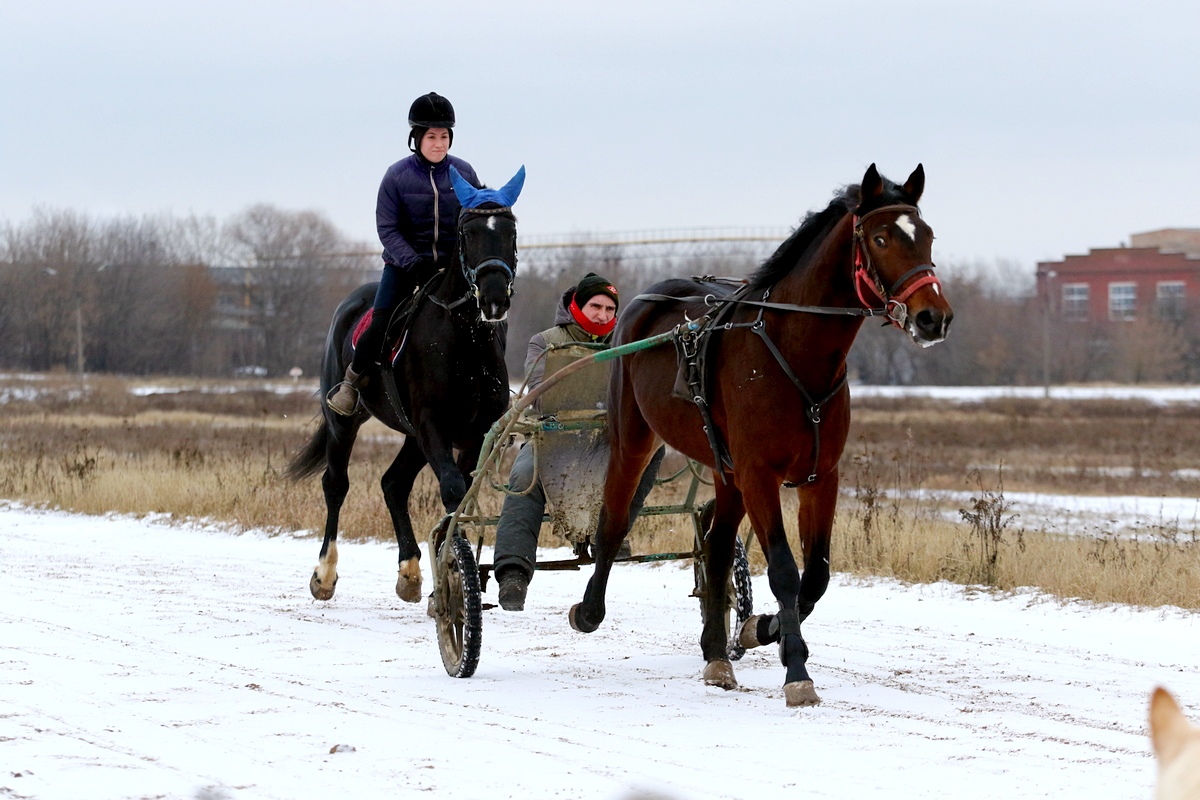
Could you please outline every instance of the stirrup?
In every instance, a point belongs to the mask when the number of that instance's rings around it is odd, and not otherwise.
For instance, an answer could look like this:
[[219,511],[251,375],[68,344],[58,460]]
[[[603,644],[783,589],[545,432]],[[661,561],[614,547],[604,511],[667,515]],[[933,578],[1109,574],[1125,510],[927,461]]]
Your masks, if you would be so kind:
[[359,393],[357,387],[350,381],[342,381],[330,390],[326,398],[326,404],[330,410],[339,415],[347,417],[353,416],[358,407],[359,399]]

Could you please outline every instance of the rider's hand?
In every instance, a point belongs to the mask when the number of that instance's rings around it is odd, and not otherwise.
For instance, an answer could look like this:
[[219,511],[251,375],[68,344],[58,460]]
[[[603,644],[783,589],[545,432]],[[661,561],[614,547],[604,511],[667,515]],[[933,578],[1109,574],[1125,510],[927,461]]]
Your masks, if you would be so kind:
[[411,268],[412,274],[417,284],[423,284],[435,275],[438,268],[433,260],[425,258],[421,258],[412,264]]

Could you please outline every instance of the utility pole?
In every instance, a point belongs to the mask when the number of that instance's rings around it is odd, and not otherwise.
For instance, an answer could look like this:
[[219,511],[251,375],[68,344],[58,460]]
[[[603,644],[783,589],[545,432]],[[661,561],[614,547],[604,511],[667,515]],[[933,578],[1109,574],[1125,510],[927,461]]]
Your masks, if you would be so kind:
[[77,372],[81,377],[84,373],[85,358],[84,351],[82,325],[81,298],[77,293],[75,308],[76,343],[77,359]]

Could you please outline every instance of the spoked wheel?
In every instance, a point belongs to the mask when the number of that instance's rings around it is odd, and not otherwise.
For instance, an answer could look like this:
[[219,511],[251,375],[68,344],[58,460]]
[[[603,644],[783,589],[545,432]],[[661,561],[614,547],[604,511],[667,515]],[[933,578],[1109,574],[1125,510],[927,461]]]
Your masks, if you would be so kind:
[[438,567],[435,573],[434,602],[433,606],[442,661],[448,674],[453,677],[466,678],[474,674],[480,657],[482,633],[482,608],[479,573],[470,545],[462,535],[453,534],[446,537],[438,551]]
[[[727,638],[727,655],[731,661],[740,660],[746,649],[739,644],[738,638],[742,625],[753,613],[752,587],[746,549],[740,537],[734,536],[734,554],[726,591],[727,605],[724,622]],[[697,544],[697,550],[702,555],[693,561],[695,580],[695,594],[701,598],[701,618],[706,621],[703,599],[708,590],[709,584],[707,565],[703,555],[703,544],[701,540]],[[700,521],[701,529],[707,531],[711,523],[714,501],[709,501],[701,511]]]

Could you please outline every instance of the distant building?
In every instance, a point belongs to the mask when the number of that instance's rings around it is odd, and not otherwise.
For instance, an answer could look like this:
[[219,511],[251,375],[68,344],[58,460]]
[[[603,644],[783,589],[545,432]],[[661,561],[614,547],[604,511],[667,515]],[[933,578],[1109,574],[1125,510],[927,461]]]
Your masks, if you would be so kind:
[[1051,313],[1079,322],[1130,321],[1141,318],[1155,318],[1182,322],[1192,311],[1200,307],[1200,229],[1175,228],[1132,235],[1130,247],[1092,249],[1085,255],[1068,255],[1061,261],[1040,262],[1037,266],[1037,284],[1039,299]]

